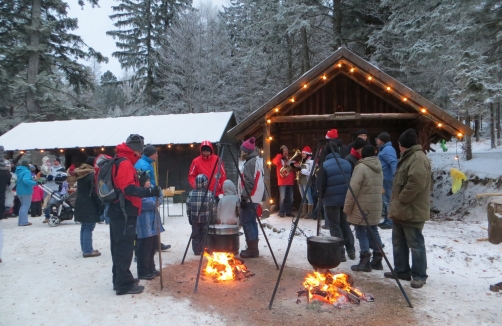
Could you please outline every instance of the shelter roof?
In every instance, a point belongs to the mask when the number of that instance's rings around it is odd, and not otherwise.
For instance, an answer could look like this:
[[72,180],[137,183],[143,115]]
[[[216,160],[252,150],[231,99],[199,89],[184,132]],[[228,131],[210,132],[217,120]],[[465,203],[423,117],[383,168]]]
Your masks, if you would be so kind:
[[437,106],[422,96],[388,75],[373,65],[347,49],[342,47],[303,75],[251,114],[228,132],[229,136],[239,139],[243,138],[258,128],[266,120],[275,116],[288,115],[292,108],[308,96],[318,90],[323,82],[327,82],[340,74],[344,74],[355,80],[372,83],[372,89],[378,89],[379,92],[392,94],[398,100],[402,102],[407,112],[419,114],[421,119],[428,119],[436,123],[442,134],[447,134],[451,136],[456,136],[460,133],[469,136],[473,134],[473,130],[447,113]]
[[206,139],[212,142],[219,142],[229,128],[236,124],[233,112],[211,112],[209,113],[175,114],[163,115],[136,116],[108,118],[24,123],[23,122],[0,137],[0,144],[4,146],[5,150],[21,150],[89,147],[114,146],[125,141],[130,134],[139,134],[143,136],[146,144],[180,144],[199,143]]

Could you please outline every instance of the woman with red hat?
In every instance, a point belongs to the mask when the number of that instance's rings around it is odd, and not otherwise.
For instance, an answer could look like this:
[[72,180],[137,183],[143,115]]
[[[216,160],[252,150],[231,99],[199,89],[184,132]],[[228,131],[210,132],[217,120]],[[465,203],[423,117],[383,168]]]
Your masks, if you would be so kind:
[[312,151],[309,146],[305,146],[302,150],[302,157],[301,168],[298,174],[298,185],[300,193],[302,197],[306,196],[307,201],[307,205],[302,205],[302,210],[300,214],[300,218],[306,218],[308,213],[309,215],[312,211],[313,207],[313,200],[311,190],[311,188],[307,186],[309,176],[312,169],[313,164],[312,155]]

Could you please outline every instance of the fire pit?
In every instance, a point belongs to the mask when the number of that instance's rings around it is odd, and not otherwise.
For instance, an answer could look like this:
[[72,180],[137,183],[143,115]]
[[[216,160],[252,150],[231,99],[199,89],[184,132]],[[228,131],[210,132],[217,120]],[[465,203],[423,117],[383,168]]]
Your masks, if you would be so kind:
[[374,297],[370,294],[364,294],[357,289],[353,287],[353,281],[350,275],[346,274],[332,274],[328,271],[322,273],[316,272],[307,275],[303,284],[305,290],[296,292],[298,296],[306,295],[309,302],[314,301],[318,301],[339,307],[343,304],[350,302],[356,304],[360,304],[361,300],[369,302],[374,302]]
[[203,273],[207,276],[211,277],[216,281],[243,280],[247,279],[249,277],[255,274],[249,271],[248,271],[246,266],[244,265],[244,261],[236,257],[235,257],[233,253],[223,252],[213,252],[210,254],[204,251],[204,256],[208,261],[207,266],[203,269]]

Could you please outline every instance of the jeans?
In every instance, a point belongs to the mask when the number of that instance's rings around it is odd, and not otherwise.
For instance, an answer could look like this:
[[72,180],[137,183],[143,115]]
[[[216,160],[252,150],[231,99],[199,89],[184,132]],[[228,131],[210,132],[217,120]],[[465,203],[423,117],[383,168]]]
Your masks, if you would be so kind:
[[[394,223],[392,229],[392,238],[394,261],[394,269],[396,273],[408,275],[411,274],[412,278],[425,281],[429,275],[426,274],[427,262],[425,244],[422,229],[402,225],[398,223]],[[409,265],[409,258],[410,248],[411,250],[412,266]]]
[[[55,198],[51,197],[50,198],[47,203],[47,207],[44,210],[44,214],[45,218],[50,218],[51,212],[51,207],[54,205],[58,204],[58,202]],[[53,194],[60,196],[60,193],[56,192]],[[49,193],[47,196],[51,196]]]
[[248,208],[240,208],[240,222],[242,226],[244,233],[246,241],[254,240],[258,240],[258,229],[257,218],[255,212],[258,205],[257,203],[253,203],[253,206],[250,206],[250,203],[248,203]]
[[194,254],[198,255],[202,253],[204,248],[203,247],[203,243],[204,237],[207,233],[207,226],[206,222],[200,223],[192,222],[192,247]]
[[384,180],[383,183],[383,188],[385,192],[382,196],[383,206],[384,218],[384,222],[389,224],[392,225],[392,221],[388,219],[388,215],[390,203],[391,193],[392,193],[393,181],[391,180]]
[[28,224],[28,212],[31,205],[31,202],[32,194],[27,194],[29,195],[18,195],[20,202],[21,200],[21,205],[19,210],[18,225],[19,226],[23,226]]
[[107,215],[107,214],[110,204],[106,203],[105,205],[104,203],[104,210],[102,214],[100,216],[100,221],[103,222],[103,220],[106,224],[110,224],[110,219]]
[[280,198],[280,204],[279,213],[282,214],[291,214],[292,212],[293,196],[293,185],[288,185],[284,186],[279,186]]
[[307,203],[311,205],[313,204],[313,199],[311,191],[311,187],[307,187],[307,185],[303,185],[299,184],[298,187],[299,187],[299,191],[303,200],[303,192],[305,192],[307,199]]
[[329,227],[331,236],[340,238],[344,240],[344,244],[346,249],[348,253],[355,253],[354,238],[350,226],[347,221],[347,216],[343,211],[343,207],[337,206],[324,206],[324,210],[325,218],[326,222]]
[[130,268],[133,256],[137,217],[135,216],[128,216],[126,221],[124,217],[114,218],[110,218],[110,246],[113,264],[112,267],[112,279],[114,287],[117,289],[117,294],[122,294],[126,292],[134,286],[134,278],[130,270]]
[[96,223],[81,223],[80,239],[81,249],[83,254],[89,254],[93,252],[92,239],[92,233],[95,227]]
[[158,245],[157,241],[158,237],[157,235],[149,237],[138,239],[137,242],[137,273],[138,277],[143,277],[154,273],[155,269],[155,264],[154,259]]
[[374,251],[378,251],[379,246],[378,245],[382,246],[382,244],[377,225],[371,225],[370,227],[374,234],[376,238],[372,238],[368,229],[367,225],[355,225],[356,236],[359,241],[360,249],[360,253],[365,253],[369,252],[370,246],[370,239],[372,242],[372,247]]

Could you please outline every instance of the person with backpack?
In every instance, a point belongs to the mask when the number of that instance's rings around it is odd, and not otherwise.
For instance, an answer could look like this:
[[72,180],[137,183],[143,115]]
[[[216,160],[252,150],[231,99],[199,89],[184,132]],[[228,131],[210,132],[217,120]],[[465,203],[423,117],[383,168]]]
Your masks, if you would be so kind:
[[[142,156],[136,163],[134,167],[138,170],[143,171],[148,174],[150,181],[151,186],[155,187],[157,186],[156,182],[155,173],[156,172],[152,164],[154,162],[158,160],[158,152],[155,146],[149,144],[144,147]],[[171,248],[171,244],[165,244],[161,243],[161,250],[163,251],[167,250]]]
[[[161,191],[158,187],[152,188],[144,188],[140,187],[138,175],[134,165],[142,155],[144,144],[144,138],[136,134],[131,134],[124,143],[119,144],[116,148],[116,156],[108,161],[113,163],[110,174],[103,174],[104,170],[101,166],[98,171],[98,189],[109,180],[102,180],[106,175],[111,176],[114,192],[117,198],[111,202],[108,210],[107,215],[110,219],[110,241],[112,260],[113,289],[115,290],[117,295],[132,294],[137,294],[143,292],[144,287],[138,284],[139,280],[134,278],[130,270],[133,256],[137,219],[142,207],[142,203],[141,198],[150,197],[159,197]],[[101,191],[100,189],[97,196],[100,196]]]
[[97,250],[93,250],[92,239],[92,234],[97,222],[100,222],[99,214],[102,206],[94,187],[94,170],[93,166],[95,158],[94,156],[89,156],[86,161],[73,171],[73,176],[77,178],[77,195],[75,203],[75,222],[81,222],[80,240],[82,255],[84,258],[101,256],[101,253]]

